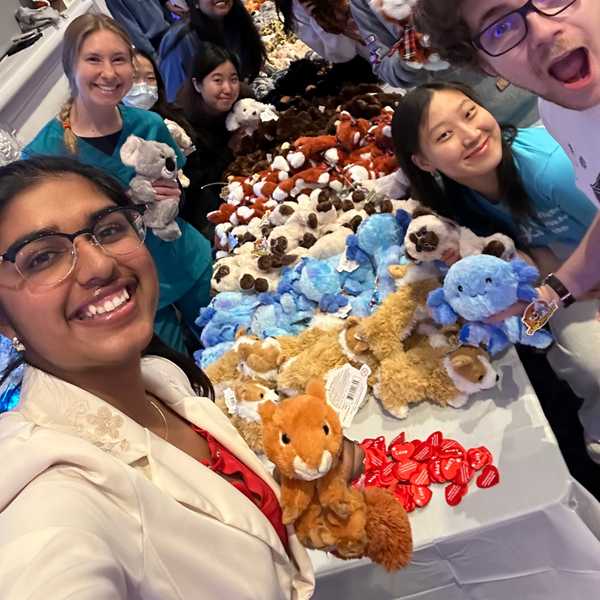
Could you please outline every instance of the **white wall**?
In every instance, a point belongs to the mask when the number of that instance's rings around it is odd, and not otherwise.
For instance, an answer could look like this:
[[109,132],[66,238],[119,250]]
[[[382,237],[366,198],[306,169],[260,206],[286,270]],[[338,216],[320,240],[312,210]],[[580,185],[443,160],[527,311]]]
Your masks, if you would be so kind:
[[73,0],[66,14],[66,18],[59,28],[49,28],[45,30],[43,39],[39,40],[31,47],[1,61],[0,66],[0,126],[16,131],[20,139],[25,143],[29,142],[48,120],[55,116],[68,95],[68,86],[62,70],[61,59],[61,43],[64,30],[75,17],[88,12],[108,12],[104,0]]

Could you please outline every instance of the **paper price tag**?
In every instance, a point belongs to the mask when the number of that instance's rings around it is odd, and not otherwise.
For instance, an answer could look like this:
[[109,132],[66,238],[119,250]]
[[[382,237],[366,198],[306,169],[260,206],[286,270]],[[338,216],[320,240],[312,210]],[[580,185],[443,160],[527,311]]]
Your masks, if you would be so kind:
[[332,314],[333,317],[338,317],[336,318],[344,319],[348,318],[352,311],[352,305],[349,303],[343,307],[337,311],[338,312]]
[[342,272],[346,272],[351,273],[355,271],[360,267],[360,263],[354,261],[347,258],[346,253],[341,256],[337,267],[337,271],[341,273]]
[[367,365],[363,365],[360,370],[349,364],[347,364],[339,368],[332,370],[328,375],[325,383],[327,394],[327,401],[335,409],[338,414],[343,428],[350,426],[357,412],[364,402],[368,389],[368,378],[371,373],[371,369]]
[[238,404],[236,395],[233,389],[229,388],[226,388],[223,393],[226,406],[228,410],[231,415],[237,415],[237,408]]

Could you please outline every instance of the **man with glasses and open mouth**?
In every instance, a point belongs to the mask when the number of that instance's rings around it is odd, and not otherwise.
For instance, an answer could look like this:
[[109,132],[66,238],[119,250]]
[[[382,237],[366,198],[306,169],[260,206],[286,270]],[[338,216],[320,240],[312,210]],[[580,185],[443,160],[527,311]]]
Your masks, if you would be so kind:
[[[600,206],[600,0],[430,0],[419,0],[417,11],[420,30],[430,35],[432,45],[444,58],[457,65],[471,65],[495,77],[499,76],[540,96],[540,114],[545,125],[570,157],[576,173],[577,184],[596,206]],[[567,311],[559,310],[549,323],[557,325],[563,320],[555,349],[547,356],[554,369],[585,400],[580,416],[585,432],[587,450],[593,460],[600,463],[600,326],[597,320],[598,302],[579,302]],[[565,308],[575,301],[600,298],[600,217],[597,217],[578,247],[565,262],[557,264],[538,289],[550,317],[555,307]],[[577,347],[580,370],[567,367],[565,347],[571,347],[571,367],[574,343]],[[513,315],[523,311],[523,306],[514,306]]]

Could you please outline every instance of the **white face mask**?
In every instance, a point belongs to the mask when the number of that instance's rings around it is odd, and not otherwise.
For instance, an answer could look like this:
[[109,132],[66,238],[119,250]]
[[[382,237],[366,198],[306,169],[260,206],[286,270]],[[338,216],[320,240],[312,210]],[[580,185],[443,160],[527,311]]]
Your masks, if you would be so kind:
[[122,101],[127,106],[148,110],[158,101],[158,87],[144,82],[139,83],[134,83],[129,91]]

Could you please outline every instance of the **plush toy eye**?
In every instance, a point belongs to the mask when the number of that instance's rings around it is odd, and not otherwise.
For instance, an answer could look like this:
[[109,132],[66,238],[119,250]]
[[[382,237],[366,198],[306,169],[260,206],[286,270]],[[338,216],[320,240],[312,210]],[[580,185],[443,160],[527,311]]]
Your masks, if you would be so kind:
[[461,285],[459,285],[457,289],[458,289],[458,292],[463,292],[463,286]]
[[483,373],[482,375],[479,376],[478,380],[479,382],[483,381],[484,377]]
[[260,399],[263,399],[264,397],[264,393],[260,393]]
[[286,433],[281,433],[280,436],[280,442],[284,445],[289,445],[291,442],[290,438],[288,437]]
[[326,422],[323,426],[323,430],[325,434],[325,435],[329,435],[330,429],[329,425]]
[[490,284],[492,283],[492,278],[489,277],[485,279],[485,283]]

